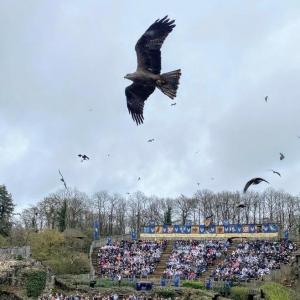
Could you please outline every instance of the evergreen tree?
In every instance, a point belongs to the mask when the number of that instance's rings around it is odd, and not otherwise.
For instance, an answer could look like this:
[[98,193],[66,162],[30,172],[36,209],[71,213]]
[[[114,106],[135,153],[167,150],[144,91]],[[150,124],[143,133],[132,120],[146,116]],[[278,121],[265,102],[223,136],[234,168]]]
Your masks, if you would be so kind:
[[63,204],[61,208],[58,213],[58,223],[59,231],[62,232],[66,229],[67,221],[67,201],[68,200],[64,199]]
[[11,219],[14,208],[14,206],[11,194],[9,194],[7,190],[5,185],[0,185],[0,235],[7,236],[9,235],[12,224]]
[[171,225],[172,223],[172,209],[169,205],[167,209],[167,210],[164,214],[164,224]]

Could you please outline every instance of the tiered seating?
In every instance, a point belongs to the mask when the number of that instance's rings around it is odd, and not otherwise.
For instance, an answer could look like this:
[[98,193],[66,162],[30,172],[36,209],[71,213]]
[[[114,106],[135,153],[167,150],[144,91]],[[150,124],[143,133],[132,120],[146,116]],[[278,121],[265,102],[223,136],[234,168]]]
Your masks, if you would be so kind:
[[200,278],[203,281],[209,277],[215,280],[243,281],[251,279],[258,279],[267,274],[273,269],[280,268],[280,264],[289,262],[293,251],[296,249],[296,245],[289,241],[278,242],[265,240],[245,241],[231,244],[226,240],[215,240],[211,241],[197,240],[178,240],[174,241],[126,241],[116,242],[111,245],[107,245],[97,249],[92,256],[93,263],[96,274],[103,277],[116,278],[119,274],[123,278],[140,278],[150,276],[150,278],[159,280],[160,277],[170,278],[179,277],[183,279],[191,280]]
[[156,266],[160,259],[162,251],[167,245],[166,241],[123,241],[119,242],[116,242],[111,245],[104,246],[98,249],[97,258],[97,264],[95,269],[97,275],[107,277],[114,278],[118,275],[125,277],[145,277],[154,272]]
[[209,265],[212,265],[216,259],[220,258],[222,255],[226,254],[227,250],[228,243],[224,241],[215,241],[183,240],[179,240],[174,242],[174,248],[169,258],[166,269],[164,273],[164,277],[169,278],[174,276],[178,276],[183,279],[193,280],[200,277],[200,275],[206,271]]
[[226,279],[234,281],[245,281],[251,279],[258,279],[265,275],[270,273],[271,270],[280,268],[280,264],[289,262],[292,253],[295,249],[295,244],[289,241],[278,242],[272,241],[256,240],[258,241],[245,241],[237,245],[237,249],[219,265],[210,276],[216,280],[224,280]]

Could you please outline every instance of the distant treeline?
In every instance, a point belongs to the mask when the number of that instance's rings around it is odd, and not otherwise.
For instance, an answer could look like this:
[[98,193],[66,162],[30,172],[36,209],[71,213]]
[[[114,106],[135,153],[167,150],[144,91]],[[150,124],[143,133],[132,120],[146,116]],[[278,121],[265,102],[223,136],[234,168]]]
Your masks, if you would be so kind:
[[[156,196],[147,196],[139,191],[125,196],[118,194],[110,194],[105,191],[98,192],[90,197],[86,194],[75,189],[67,191],[63,190],[49,195],[36,205],[24,210],[21,214],[21,226],[27,229],[39,231],[45,228],[63,231],[68,228],[80,229],[86,232],[91,231],[94,221],[100,221],[100,235],[125,234],[132,230],[139,230],[143,226],[151,223],[160,224],[199,224],[204,222],[205,217],[212,215],[214,224],[223,224],[225,219],[230,223],[260,223],[265,222],[280,223],[284,228],[288,228],[292,231],[298,232],[300,225],[300,198],[287,193],[269,188],[262,193],[250,192],[243,194],[239,192],[232,192],[226,191],[215,193],[209,190],[198,190],[192,197],[180,196],[176,198],[160,198]],[[246,208],[238,208],[238,204],[244,204]]]

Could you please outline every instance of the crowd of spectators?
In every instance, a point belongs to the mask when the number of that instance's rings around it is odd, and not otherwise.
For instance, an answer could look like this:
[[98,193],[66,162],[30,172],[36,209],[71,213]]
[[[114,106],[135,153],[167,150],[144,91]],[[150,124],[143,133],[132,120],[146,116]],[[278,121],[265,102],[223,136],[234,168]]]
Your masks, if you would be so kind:
[[98,252],[98,256],[97,260],[98,268],[97,272],[99,276],[114,278],[139,278],[146,277],[154,272],[156,266],[160,259],[161,255],[167,244],[166,241],[117,241],[112,244],[101,247]]
[[248,240],[237,245],[237,249],[218,266],[211,276],[214,280],[247,281],[251,279],[261,279],[264,275],[269,274],[272,269],[279,269],[281,263],[288,263],[291,258],[291,254],[295,249],[295,244],[287,240],[279,242],[263,240],[252,241]]
[[228,242],[216,240],[214,241],[184,240],[175,241],[173,250],[169,258],[166,269],[164,272],[164,277],[168,278],[173,277],[178,277],[184,279],[193,280],[201,276],[201,274],[207,270],[208,265],[213,264],[216,259],[221,258],[221,256],[227,252]]
[[[77,293],[76,295],[66,295],[62,293],[54,293],[56,294],[41,297],[40,300],[167,300],[164,298],[162,298],[158,296],[142,295],[120,295],[116,293],[112,293],[109,295],[101,295],[100,293],[92,296],[86,295],[81,295]],[[175,300],[179,299],[176,296]]]

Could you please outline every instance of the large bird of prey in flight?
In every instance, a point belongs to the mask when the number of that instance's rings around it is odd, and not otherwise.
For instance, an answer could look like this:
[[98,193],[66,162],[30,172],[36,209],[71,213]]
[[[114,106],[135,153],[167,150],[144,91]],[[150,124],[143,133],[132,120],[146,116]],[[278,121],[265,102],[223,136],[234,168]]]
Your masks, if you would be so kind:
[[252,185],[256,185],[262,182],[263,181],[267,183],[269,183],[268,181],[262,178],[257,177],[255,178],[254,178],[248,181],[245,186],[243,192],[246,193],[247,189]]
[[149,96],[153,93],[156,87],[162,91],[166,95],[172,99],[176,97],[176,94],[179,83],[179,79],[181,75],[181,71],[180,69],[166,73],[160,74],[161,70],[161,50],[160,50],[165,39],[175,26],[175,20],[170,20],[166,15],[163,19],[159,19],[154,22],[139,39],[135,46],[135,50],[137,55],[137,70],[133,73],[127,74],[124,78],[131,80],[133,83],[125,89],[125,92],[127,100],[127,108],[133,119],[138,125],[142,123],[144,119],[143,114],[144,103]]
[[64,185],[65,189],[68,190],[68,188],[66,184],[65,180],[60,170],[58,170],[61,177],[60,180]]

